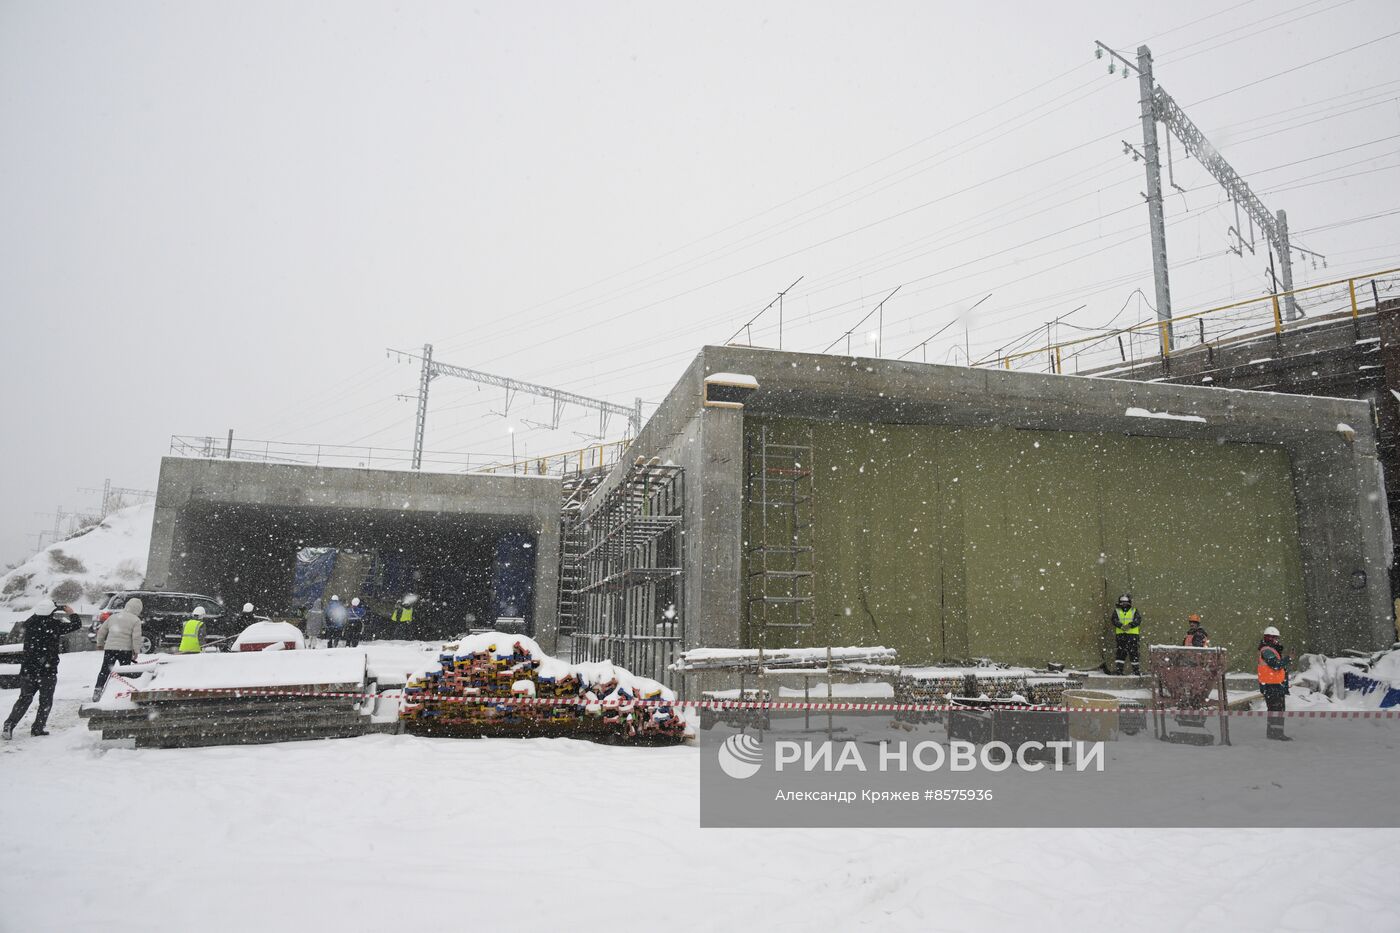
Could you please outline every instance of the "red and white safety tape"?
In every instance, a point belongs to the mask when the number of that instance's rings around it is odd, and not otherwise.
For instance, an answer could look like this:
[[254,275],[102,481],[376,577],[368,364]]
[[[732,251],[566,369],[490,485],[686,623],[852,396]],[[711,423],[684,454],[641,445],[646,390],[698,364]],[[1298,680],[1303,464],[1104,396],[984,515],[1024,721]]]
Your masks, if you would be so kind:
[[[408,694],[402,690],[391,690],[380,693],[295,690],[281,690],[269,688],[154,688],[149,690],[125,690],[112,694],[119,699],[135,694],[166,693],[224,695],[239,698],[256,697],[386,699],[402,698],[407,704],[440,703],[461,703],[498,706],[584,706],[596,704],[605,708],[644,706],[664,706],[722,711],[762,710],[840,712],[887,712],[932,713],[955,711],[965,712],[988,709],[1034,712],[1097,714],[1109,712],[1145,713],[1158,712],[1168,715],[1218,716],[1216,708],[1193,709],[1134,707],[1124,710],[1117,707],[1070,707],[1043,705],[1028,706],[992,703],[984,707],[943,704],[738,700],[679,700],[649,699],[625,700],[610,699],[593,701],[582,697],[474,696]],[[1258,716],[1281,715],[1306,718],[1344,719],[1384,719],[1400,717],[1400,708],[1367,710],[1290,710],[1272,713],[1266,710],[1228,710],[1226,714],[1234,716]]]

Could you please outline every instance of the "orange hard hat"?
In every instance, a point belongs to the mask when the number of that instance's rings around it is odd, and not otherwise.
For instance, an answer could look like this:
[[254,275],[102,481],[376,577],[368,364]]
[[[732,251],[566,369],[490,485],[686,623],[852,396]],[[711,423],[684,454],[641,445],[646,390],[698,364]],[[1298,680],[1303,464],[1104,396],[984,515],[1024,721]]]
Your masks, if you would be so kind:
[[1188,616],[1188,622],[1197,623],[1201,622],[1201,617],[1198,613],[1193,613]]

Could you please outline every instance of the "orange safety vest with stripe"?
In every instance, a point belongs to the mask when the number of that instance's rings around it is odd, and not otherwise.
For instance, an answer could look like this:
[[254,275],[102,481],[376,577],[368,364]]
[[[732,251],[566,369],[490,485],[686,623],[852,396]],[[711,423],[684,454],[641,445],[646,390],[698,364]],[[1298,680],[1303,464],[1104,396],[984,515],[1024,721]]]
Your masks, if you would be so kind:
[[1258,680],[1261,685],[1278,685],[1284,683],[1286,676],[1286,672],[1282,666],[1275,668],[1269,665],[1265,659],[1265,651],[1270,652],[1275,659],[1282,659],[1278,649],[1265,645],[1260,648],[1257,672]]

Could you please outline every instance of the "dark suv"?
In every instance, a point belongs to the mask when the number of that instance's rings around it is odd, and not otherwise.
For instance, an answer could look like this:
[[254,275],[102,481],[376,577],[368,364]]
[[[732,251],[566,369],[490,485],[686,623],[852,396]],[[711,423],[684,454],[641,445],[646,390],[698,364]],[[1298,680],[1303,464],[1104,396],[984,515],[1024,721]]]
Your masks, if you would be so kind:
[[93,615],[91,625],[93,638],[98,627],[111,615],[122,608],[128,599],[135,597],[143,601],[141,654],[149,654],[176,648],[183,632],[184,623],[192,617],[196,605],[205,609],[205,640],[215,637],[234,636],[239,632],[226,626],[238,627],[237,614],[228,612],[220,601],[214,597],[199,594],[149,591],[121,591],[109,594]]

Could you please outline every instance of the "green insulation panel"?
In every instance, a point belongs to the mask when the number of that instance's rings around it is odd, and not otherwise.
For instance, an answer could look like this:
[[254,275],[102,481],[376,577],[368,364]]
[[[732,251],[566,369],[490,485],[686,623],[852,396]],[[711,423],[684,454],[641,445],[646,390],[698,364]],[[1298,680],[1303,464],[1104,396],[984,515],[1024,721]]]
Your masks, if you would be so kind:
[[[1131,592],[1145,620],[1142,644],[1181,643],[1188,613],[1200,612],[1214,644],[1229,649],[1233,667],[1246,667],[1264,625],[1277,625],[1295,650],[1304,649],[1305,607],[1294,495],[1287,452],[1275,447],[1112,435],[926,425],[853,424],[753,417],[746,419],[745,577],[748,612],[744,643],[756,646],[761,628],[766,646],[882,645],[897,649],[903,664],[987,658],[1018,664],[1096,666],[1112,656],[1111,606],[1120,592]],[[760,452],[765,434],[768,444],[810,445],[811,456],[797,468],[772,455],[765,490]],[[764,594],[811,595],[811,603],[762,602]],[[810,581],[789,584],[771,570],[811,571]],[[798,555],[787,565],[777,550],[786,542]]]

